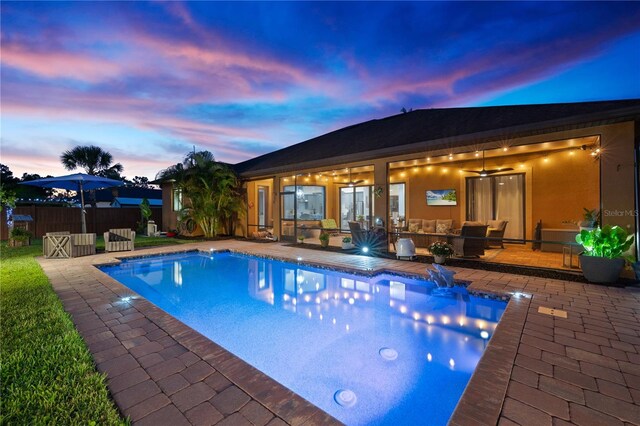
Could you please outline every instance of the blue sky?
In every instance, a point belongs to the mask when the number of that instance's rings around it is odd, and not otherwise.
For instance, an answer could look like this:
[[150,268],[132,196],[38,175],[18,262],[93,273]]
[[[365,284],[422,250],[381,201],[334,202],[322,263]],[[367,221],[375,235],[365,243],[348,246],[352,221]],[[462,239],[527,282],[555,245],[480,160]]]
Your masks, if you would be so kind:
[[402,109],[640,98],[640,4],[631,2],[249,2],[35,2],[2,2],[1,123],[2,161],[18,176],[25,172],[55,175],[65,173],[58,159],[61,152],[79,144],[96,144],[109,151],[125,166],[124,176],[154,176],[159,170],[179,161],[194,146],[212,151],[219,161],[238,162],[354,123],[399,113]]

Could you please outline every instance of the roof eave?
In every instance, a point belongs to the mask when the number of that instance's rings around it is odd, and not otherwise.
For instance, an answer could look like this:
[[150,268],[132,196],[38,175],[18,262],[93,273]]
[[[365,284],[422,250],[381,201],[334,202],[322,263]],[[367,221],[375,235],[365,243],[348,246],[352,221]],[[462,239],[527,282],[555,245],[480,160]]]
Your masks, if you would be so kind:
[[250,178],[265,177],[298,170],[329,166],[357,161],[367,161],[387,156],[404,155],[427,151],[434,151],[456,147],[462,147],[479,143],[486,143],[504,138],[506,135],[510,138],[518,138],[556,132],[617,123],[627,121],[640,120],[640,109],[634,106],[606,112],[600,112],[516,126],[495,129],[488,131],[430,140],[426,140],[414,143],[341,156],[334,156],[312,161],[247,171],[238,174],[243,178]]

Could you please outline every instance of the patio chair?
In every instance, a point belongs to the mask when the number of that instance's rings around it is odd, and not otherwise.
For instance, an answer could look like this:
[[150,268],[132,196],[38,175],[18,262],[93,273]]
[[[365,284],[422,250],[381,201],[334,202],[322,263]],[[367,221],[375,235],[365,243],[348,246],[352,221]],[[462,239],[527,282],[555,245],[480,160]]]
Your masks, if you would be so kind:
[[43,239],[43,255],[47,258],[71,258],[96,254],[96,234],[84,234],[80,233],[76,234],[71,234],[66,230],[61,232],[54,232],[46,233]]
[[360,222],[352,221],[348,222],[352,237],[352,242],[356,247],[360,247],[365,240],[367,232],[362,227]]
[[106,252],[134,250],[134,245],[135,237],[136,233],[130,229],[123,228],[125,229],[111,229],[107,232],[104,233],[105,248]]
[[340,231],[337,224],[335,220],[335,219],[330,218],[332,219],[322,219],[321,222],[321,226],[322,230],[328,232],[330,235],[335,236],[340,234]]
[[453,237],[451,238],[454,249],[457,256],[466,257],[479,257],[484,255],[485,241],[488,226],[475,222],[466,222],[462,227],[459,236]]
[[349,226],[351,231],[353,244],[359,249],[367,246],[369,253],[373,253],[388,252],[388,239],[386,230],[382,227],[375,227],[370,230],[366,230],[362,229],[361,222],[349,221]]
[[[492,239],[486,241],[486,248],[490,248],[492,246],[499,246],[504,249],[504,244],[502,240],[504,236],[506,228],[508,221],[502,220],[489,220],[487,223],[488,227],[487,232],[487,237]],[[499,238],[501,240],[496,240]]]

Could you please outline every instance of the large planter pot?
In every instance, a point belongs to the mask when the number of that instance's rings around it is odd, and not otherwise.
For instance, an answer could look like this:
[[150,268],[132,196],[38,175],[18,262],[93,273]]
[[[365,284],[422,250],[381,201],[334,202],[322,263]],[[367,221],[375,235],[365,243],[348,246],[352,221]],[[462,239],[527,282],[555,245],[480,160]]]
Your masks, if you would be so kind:
[[444,264],[446,260],[446,256],[434,255],[434,262],[438,264]]
[[613,283],[617,281],[624,266],[624,259],[611,259],[600,257],[581,255],[579,257],[582,270],[585,277],[588,281],[595,283]]
[[321,247],[324,248],[328,247],[329,243],[329,240],[321,240],[320,243]]

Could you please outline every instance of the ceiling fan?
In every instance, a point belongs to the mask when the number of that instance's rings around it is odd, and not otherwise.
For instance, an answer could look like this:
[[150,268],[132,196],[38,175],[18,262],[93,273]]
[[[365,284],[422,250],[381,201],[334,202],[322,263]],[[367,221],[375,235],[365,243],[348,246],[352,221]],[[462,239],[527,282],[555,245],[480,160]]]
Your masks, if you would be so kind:
[[510,171],[514,169],[512,168],[508,168],[494,169],[486,170],[485,167],[485,152],[483,149],[482,154],[482,169],[480,170],[464,170],[465,172],[476,173],[480,175],[481,177],[485,177],[499,172]]
[[349,169],[349,175],[348,182],[340,182],[337,184],[342,185],[346,185],[350,187],[353,187],[365,181],[363,180],[365,179],[361,179],[353,181],[351,178],[351,169]]

